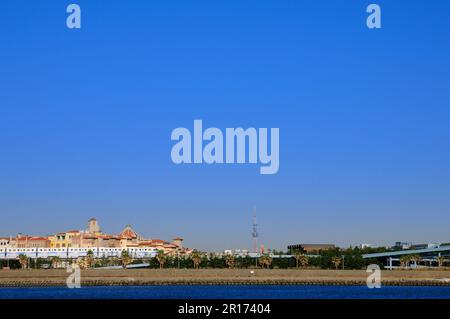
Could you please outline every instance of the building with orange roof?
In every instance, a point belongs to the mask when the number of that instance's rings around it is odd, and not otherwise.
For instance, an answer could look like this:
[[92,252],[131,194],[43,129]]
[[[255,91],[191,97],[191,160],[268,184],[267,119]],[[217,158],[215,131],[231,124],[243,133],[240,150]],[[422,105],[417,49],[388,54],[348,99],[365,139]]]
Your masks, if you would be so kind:
[[180,237],[176,237],[170,242],[160,239],[147,239],[142,237],[133,229],[131,225],[127,225],[118,235],[103,233],[100,229],[99,223],[95,218],[91,218],[88,222],[86,230],[72,230],[65,232],[60,232],[47,237],[36,237],[19,235],[14,238],[0,238],[0,247],[9,245],[10,247],[21,248],[49,247],[50,248],[96,248],[100,247],[113,248],[144,247],[156,248],[170,254],[189,251],[183,248],[182,241],[184,240]]
[[17,248],[46,248],[50,247],[50,241],[49,239],[45,237],[31,236],[25,236],[19,235],[16,239],[15,243]]

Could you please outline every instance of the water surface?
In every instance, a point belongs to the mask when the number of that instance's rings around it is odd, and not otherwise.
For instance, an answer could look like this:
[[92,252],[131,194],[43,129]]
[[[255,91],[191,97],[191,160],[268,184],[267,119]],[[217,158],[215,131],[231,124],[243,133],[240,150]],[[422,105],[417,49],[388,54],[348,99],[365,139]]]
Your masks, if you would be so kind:
[[307,286],[287,285],[221,286],[199,286],[145,286],[83,287],[79,289],[70,289],[63,287],[29,288],[0,288],[0,299],[106,299],[235,299],[313,299],[317,298],[322,299],[377,299],[381,298],[394,299],[450,299],[450,286],[386,286],[379,289],[370,289],[365,286]]

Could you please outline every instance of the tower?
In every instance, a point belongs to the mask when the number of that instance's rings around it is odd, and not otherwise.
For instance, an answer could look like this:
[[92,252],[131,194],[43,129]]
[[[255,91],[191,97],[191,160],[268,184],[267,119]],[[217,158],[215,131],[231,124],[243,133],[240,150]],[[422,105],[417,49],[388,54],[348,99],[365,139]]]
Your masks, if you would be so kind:
[[91,218],[88,222],[88,226],[87,231],[88,233],[95,234],[100,232],[100,229],[97,220],[95,218]]
[[173,237],[173,244],[177,246],[177,247],[181,249],[183,248],[182,241],[183,243],[183,238],[179,237],[175,237],[174,239]]
[[257,253],[258,253],[258,232],[257,228],[256,211],[256,207],[254,207],[253,214],[253,229],[252,233],[254,248],[254,252]]

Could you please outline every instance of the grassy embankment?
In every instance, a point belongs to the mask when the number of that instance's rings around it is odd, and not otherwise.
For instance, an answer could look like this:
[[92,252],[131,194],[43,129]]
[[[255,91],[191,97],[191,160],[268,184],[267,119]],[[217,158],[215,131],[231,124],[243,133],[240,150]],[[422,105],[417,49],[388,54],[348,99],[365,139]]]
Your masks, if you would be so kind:
[[[308,269],[255,269],[252,275],[249,269],[137,269],[110,270],[88,269],[81,271],[81,284],[85,286],[134,285],[197,285],[201,284],[210,285],[262,284],[297,285],[366,285],[367,274],[365,270],[330,270]],[[0,270],[0,287],[31,287],[62,286],[66,285],[66,280],[69,275],[64,269],[36,270]],[[382,271],[382,285],[450,285],[450,270],[397,270],[393,271]]]

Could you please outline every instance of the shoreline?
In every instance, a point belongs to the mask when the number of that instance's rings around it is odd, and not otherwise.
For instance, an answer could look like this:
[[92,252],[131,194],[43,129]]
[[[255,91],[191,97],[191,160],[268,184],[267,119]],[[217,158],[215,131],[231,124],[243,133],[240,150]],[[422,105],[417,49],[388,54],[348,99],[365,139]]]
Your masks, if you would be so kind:
[[[183,282],[179,281],[175,282],[128,282],[124,281],[110,282],[101,281],[99,282],[81,282],[81,287],[131,287],[166,286],[365,286],[366,282],[328,281],[320,282],[322,281],[283,282],[271,281],[249,282],[215,282],[189,281]],[[405,286],[430,287],[435,286],[450,287],[450,283],[443,281],[431,281],[392,281],[382,282],[382,286],[394,286],[398,287]],[[7,288],[47,288],[66,287],[66,283],[48,282],[38,282],[28,283],[12,282],[10,283],[4,283],[0,284],[0,289]]]
[[[209,285],[298,285],[308,286],[312,285],[335,286],[365,286],[367,275],[366,270],[330,270],[308,269],[203,269],[196,270],[192,269],[137,269],[133,270],[127,269],[113,270],[90,269],[81,271],[81,286],[89,287],[100,286],[150,286]],[[67,278],[71,274],[62,269],[37,270],[0,270],[0,288],[20,288],[65,287]],[[392,271],[382,270],[381,275],[381,284],[385,286],[450,286],[450,270],[396,270]]]

